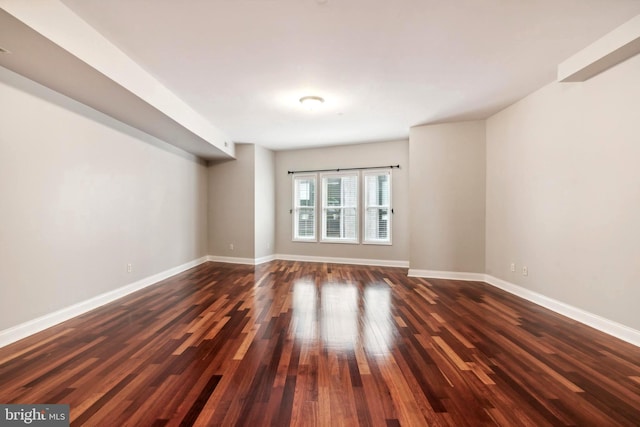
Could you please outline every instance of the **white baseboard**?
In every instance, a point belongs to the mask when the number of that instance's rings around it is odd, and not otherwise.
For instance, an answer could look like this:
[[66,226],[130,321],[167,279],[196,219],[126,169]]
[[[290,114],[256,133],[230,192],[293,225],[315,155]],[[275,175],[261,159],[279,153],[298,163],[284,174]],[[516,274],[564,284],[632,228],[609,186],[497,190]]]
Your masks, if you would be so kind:
[[274,258],[279,260],[325,263],[327,263],[361,265],[394,267],[409,268],[409,262],[400,260],[387,260],[365,259],[352,258],[330,257],[311,256],[284,254],[277,254]]
[[157,283],[165,279],[206,262],[208,257],[203,257],[145,278],[111,291],[99,295],[75,304],[4,330],[0,331],[0,348],[67,320],[80,315],[123,297],[134,292]]
[[242,258],[236,257],[216,256],[211,255],[207,257],[207,261],[218,262],[236,264],[257,265],[272,261],[278,258],[274,255],[270,255],[262,257],[256,258]]
[[396,267],[409,268],[409,261],[387,260],[365,259],[352,258],[312,256],[284,254],[276,254],[258,258],[247,258],[231,257],[211,255],[207,257],[208,261],[236,264],[257,265],[275,260],[296,261],[309,262],[326,263],[362,265]]
[[640,331],[581,309],[543,295],[495,277],[490,275],[486,275],[485,282],[496,287],[558,313],[627,342],[640,347]]
[[257,265],[265,263],[276,260],[276,255],[272,254],[267,256],[257,258],[254,260],[254,264]]
[[408,274],[409,278],[410,277],[433,278],[440,279],[459,280],[470,281],[478,281],[485,282],[485,274],[481,273],[461,272],[442,271],[432,270],[409,269]]

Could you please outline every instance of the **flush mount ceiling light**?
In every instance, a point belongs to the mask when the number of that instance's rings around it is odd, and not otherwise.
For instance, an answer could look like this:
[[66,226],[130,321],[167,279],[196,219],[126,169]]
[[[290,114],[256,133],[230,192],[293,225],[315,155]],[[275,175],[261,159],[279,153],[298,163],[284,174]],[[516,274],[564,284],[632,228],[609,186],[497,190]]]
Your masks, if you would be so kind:
[[312,110],[318,107],[324,103],[324,99],[322,97],[316,96],[305,96],[301,98],[300,98],[299,102],[306,108],[310,110]]

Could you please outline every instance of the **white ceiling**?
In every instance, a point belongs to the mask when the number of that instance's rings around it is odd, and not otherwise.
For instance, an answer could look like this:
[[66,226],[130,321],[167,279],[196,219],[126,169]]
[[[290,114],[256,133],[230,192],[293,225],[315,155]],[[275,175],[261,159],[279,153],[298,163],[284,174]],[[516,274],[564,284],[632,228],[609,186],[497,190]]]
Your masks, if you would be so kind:
[[[197,0],[178,2],[174,0],[64,0],[62,2],[236,142],[251,142],[273,149],[284,149],[407,138],[411,126],[437,122],[485,118],[555,79],[557,64],[639,13],[639,0],[286,0]],[[296,102],[303,95],[319,95],[327,100],[320,110],[308,112]]]

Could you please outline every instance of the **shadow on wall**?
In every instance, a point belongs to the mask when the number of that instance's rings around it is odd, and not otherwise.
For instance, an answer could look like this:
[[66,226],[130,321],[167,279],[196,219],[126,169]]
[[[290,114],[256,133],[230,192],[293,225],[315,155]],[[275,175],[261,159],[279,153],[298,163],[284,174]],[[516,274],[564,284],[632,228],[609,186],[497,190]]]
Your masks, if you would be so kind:
[[149,144],[154,147],[161,149],[188,160],[191,160],[201,165],[206,166],[206,161],[199,158],[140,130],[112,118],[107,115],[33,81],[5,68],[0,67],[0,82],[65,109],[127,135]]

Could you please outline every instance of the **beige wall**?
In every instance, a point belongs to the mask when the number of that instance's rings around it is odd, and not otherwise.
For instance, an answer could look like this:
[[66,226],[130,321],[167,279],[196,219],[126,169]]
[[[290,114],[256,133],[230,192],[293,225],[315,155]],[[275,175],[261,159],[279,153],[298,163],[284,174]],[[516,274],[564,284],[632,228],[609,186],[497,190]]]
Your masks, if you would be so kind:
[[410,131],[410,165],[411,218],[410,269],[484,273],[485,219],[485,129],[484,120],[413,127]]
[[[409,236],[408,220],[409,210],[409,198],[408,141],[395,141],[390,142],[331,147],[313,149],[282,151],[276,152],[275,180],[276,184],[276,250],[277,254],[325,257],[336,257],[378,260],[407,261],[409,256],[408,248]],[[392,192],[394,213],[393,220],[393,245],[389,246],[377,245],[292,242],[292,218],[289,211],[292,205],[292,177],[286,173],[290,170],[300,170],[375,166],[400,164],[402,168],[393,170],[392,183]]]
[[[636,329],[640,329],[640,186],[640,55],[629,60],[583,83],[552,83],[490,118],[487,123],[487,186],[486,269],[489,274]],[[525,264],[530,273],[525,278],[520,270]],[[509,268],[511,261],[518,265],[513,274]]]
[[[206,167],[192,157],[93,110],[0,67],[0,330],[10,327],[88,299],[206,255],[207,183]],[[133,271],[128,274],[125,266],[132,263]]]
[[209,255],[253,259],[255,255],[255,223],[254,219],[255,207],[255,151],[256,147],[252,144],[236,144],[236,160],[214,164],[209,167],[209,191],[208,195],[209,213]]
[[251,144],[236,144],[236,160],[212,164],[209,168],[209,192],[208,196],[209,212],[209,255],[251,260],[272,255],[274,251],[275,218],[274,153],[270,150]]
[[273,255],[275,248],[275,158],[274,152],[259,146],[255,146],[255,258],[260,258]]

